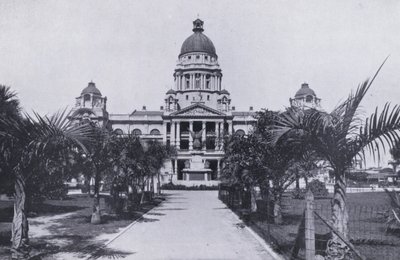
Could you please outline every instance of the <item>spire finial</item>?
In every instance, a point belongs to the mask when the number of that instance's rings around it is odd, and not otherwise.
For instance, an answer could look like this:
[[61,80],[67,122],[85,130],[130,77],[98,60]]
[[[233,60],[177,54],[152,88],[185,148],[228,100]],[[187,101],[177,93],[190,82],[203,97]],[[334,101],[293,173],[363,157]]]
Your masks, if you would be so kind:
[[193,31],[196,32],[200,32],[204,31],[203,26],[204,22],[200,19],[198,18],[194,21],[193,22]]

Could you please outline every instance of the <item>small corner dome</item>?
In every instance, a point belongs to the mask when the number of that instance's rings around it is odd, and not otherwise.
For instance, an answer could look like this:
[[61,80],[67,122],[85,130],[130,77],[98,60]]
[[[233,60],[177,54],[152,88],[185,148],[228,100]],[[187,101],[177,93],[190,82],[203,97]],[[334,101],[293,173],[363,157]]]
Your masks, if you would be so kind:
[[167,95],[172,94],[176,94],[176,91],[172,89],[168,90],[166,93]]
[[300,86],[302,87],[296,92],[295,97],[296,98],[298,98],[310,95],[315,96],[316,96],[315,91],[310,88],[309,87],[308,83],[304,83]]
[[224,89],[220,91],[220,94],[225,94],[229,95],[230,94],[229,91],[228,91],[225,89]]
[[204,31],[203,26],[204,22],[200,19],[196,19],[193,23],[193,31],[194,33],[185,40],[182,45],[180,55],[193,52],[204,52],[209,54],[213,56],[217,56],[215,48],[213,43],[207,36],[202,33]]
[[92,82],[89,82],[87,87],[82,90],[81,95],[88,94],[93,94],[101,96],[102,95],[98,88],[96,87],[95,83],[91,81]]

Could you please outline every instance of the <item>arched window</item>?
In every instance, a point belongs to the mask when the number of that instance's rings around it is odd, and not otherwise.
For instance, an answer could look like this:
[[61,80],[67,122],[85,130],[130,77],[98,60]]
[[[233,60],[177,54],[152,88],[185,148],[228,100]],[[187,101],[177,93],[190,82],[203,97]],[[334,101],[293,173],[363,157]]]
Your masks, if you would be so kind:
[[309,96],[306,96],[306,101],[307,103],[312,102],[313,98],[311,95],[307,95]]
[[118,128],[119,129],[115,129],[114,132],[116,135],[123,135],[123,131],[122,130]]
[[244,130],[239,129],[239,131],[238,129],[235,133],[235,135],[240,136],[244,136],[245,134]]
[[157,129],[153,129],[152,131],[151,129],[150,135],[160,135],[161,134],[159,130]]
[[142,133],[140,129],[134,129],[132,132],[132,133],[134,136],[138,136],[142,135]]
[[91,97],[90,98],[90,94],[85,94],[83,98],[84,98],[84,101],[89,101]]

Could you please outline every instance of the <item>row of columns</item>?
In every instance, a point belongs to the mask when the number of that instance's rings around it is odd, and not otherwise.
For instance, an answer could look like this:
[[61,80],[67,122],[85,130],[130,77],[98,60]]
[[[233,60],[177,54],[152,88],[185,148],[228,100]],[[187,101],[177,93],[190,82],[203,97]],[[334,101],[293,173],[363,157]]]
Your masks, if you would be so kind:
[[[185,121],[172,121],[171,124],[170,141],[170,145],[175,146],[178,150],[180,147],[180,123],[183,122],[187,122]],[[221,134],[223,130],[223,126],[224,122],[219,121],[215,121],[215,129],[217,140],[220,140]],[[203,143],[206,139],[206,122],[208,121],[202,121],[202,129],[205,129],[202,133],[202,141]],[[165,122],[163,128],[164,126],[163,133],[164,131],[163,140],[165,144],[167,140],[167,123]],[[232,134],[233,132],[233,126],[232,121],[228,121],[228,134]],[[189,134],[189,150],[193,150],[193,138],[191,134]],[[190,121],[189,122],[189,129],[192,133],[193,131],[193,127],[194,121],[192,120]],[[218,146],[216,145],[215,149],[217,150]],[[205,147],[202,148],[205,149]]]
[[[206,76],[211,74],[200,74],[200,80],[199,87],[197,88],[196,85],[196,79],[195,74],[198,74],[196,73],[191,73],[188,79],[185,76],[189,74],[183,74],[175,76],[175,85],[176,89],[180,90],[184,90],[187,89],[186,85],[187,85],[186,81],[189,80],[189,89],[200,89],[206,89],[206,84],[207,80]],[[214,90],[221,90],[221,85],[222,77],[220,76],[211,76],[209,80],[209,89]]]

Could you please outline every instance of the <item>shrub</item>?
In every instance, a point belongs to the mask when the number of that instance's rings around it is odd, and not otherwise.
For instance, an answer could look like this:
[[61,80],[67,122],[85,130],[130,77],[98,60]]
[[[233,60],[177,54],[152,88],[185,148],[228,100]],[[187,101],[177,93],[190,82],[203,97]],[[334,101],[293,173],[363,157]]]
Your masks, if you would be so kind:
[[[328,191],[326,187],[325,183],[322,182],[318,180],[312,180],[308,185],[308,190],[309,188],[312,192],[314,196],[314,198],[324,198],[328,196]],[[305,199],[306,195],[307,189],[301,188],[303,189],[296,189],[292,191],[291,195],[293,199]]]
[[314,180],[309,183],[308,188],[312,191],[315,198],[320,197],[327,197],[328,195],[328,191],[326,187],[325,183],[322,182],[318,180]]
[[291,195],[293,199],[305,199],[306,189],[302,189],[304,188],[300,189],[296,189],[292,191]]

